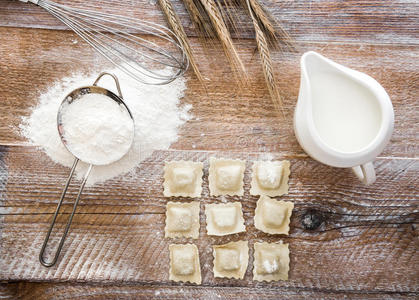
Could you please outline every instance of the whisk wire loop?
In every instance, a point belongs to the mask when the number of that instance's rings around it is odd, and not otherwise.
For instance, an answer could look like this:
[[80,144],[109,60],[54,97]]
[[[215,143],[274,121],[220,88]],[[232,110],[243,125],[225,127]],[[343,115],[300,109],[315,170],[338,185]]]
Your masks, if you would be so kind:
[[[105,58],[137,81],[148,84],[159,85],[170,83],[184,73],[190,64],[188,58],[181,42],[173,32],[165,26],[149,21],[84,9],[74,8],[47,0],[20,0],[24,2],[33,2],[42,7],[72,30]],[[160,46],[157,42],[168,44],[167,48]],[[168,75],[167,67],[171,70]]]

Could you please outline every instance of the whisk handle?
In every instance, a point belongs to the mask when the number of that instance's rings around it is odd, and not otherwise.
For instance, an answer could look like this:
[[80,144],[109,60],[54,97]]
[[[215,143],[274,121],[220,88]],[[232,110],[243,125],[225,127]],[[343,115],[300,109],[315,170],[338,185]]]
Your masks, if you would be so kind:
[[50,267],[54,265],[57,261],[67,235],[81,195],[85,185],[88,177],[92,168],[92,165],[89,165],[88,170],[87,170],[82,182],[76,199],[74,203],[72,212],[69,218],[64,231],[63,235],[62,235],[57,249],[51,262],[47,262],[44,258],[44,253],[54,226],[64,198],[68,189],[70,183],[77,165],[80,159],[75,158],[70,174],[68,178],[64,189],[61,196],[60,200],[58,204],[48,231],[43,243],[39,256],[39,260],[42,265],[46,267]]

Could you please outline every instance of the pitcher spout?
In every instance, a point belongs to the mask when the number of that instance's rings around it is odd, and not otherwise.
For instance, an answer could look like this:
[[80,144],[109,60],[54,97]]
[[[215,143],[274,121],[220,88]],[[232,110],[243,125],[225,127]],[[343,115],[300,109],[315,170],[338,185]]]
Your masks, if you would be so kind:
[[330,63],[332,62],[314,51],[310,51],[303,54],[300,60],[300,66],[301,70],[299,95],[297,105],[301,109],[307,112],[307,113],[311,113],[312,105],[312,100],[311,93],[312,95],[311,87],[312,89],[311,79],[317,74],[331,69]]

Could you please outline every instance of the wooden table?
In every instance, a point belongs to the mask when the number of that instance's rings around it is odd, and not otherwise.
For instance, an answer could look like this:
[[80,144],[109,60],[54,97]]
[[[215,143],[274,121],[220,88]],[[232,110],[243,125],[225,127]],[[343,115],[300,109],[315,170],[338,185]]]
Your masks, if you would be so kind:
[[[57,267],[46,269],[39,264],[37,256],[64,182],[68,169],[55,164],[40,150],[28,144],[19,134],[20,117],[29,115],[39,96],[53,82],[78,70],[88,71],[97,63],[106,70],[106,64],[75,35],[38,7],[15,1],[1,0],[0,5],[0,246],[0,277],[2,281],[0,297],[17,299],[79,298],[273,298],[357,298],[362,299],[417,298],[419,293],[418,186],[418,113],[419,5],[417,1],[339,1],[335,0],[303,1],[263,1],[296,40],[297,51],[275,52],[273,56],[280,89],[284,98],[285,118],[276,117],[265,86],[249,20],[243,17],[235,42],[252,80],[249,86],[238,90],[219,46],[203,48],[179,0],[174,2],[190,37],[201,69],[208,80],[205,89],[189,71],[185,102],[192,104],[194,118],[182,128],[179,140],[167,151],[157,151],[138,168],[134,177],[117,179],[86,189]],[[168,244],[173,241],[163,238],[165,203],[161,186],[163,161],[182,157],[205,161],[212,155],[245,158],[249,163],[263,153],[272,153],[274,158],[288,158],[292,164],[289,195],[281,198],[295,203],[290,236],[281,239],[290,244],[291,254],[290,280],[285,282],[258,283],[251,280],[252,257],[244,280],[213,279],[211,245],[241,239],[256,241],[275,241],[279,239],[256,231],[252,223],[256,198],[248,195],[249,171],[245,177],[247,192],[243,198],[227,197],[242,202],[248,231],[244,234],[219,238],[206,236],[202,209],[200,239],[196,242],[200,250],[203,284],[199,286],[168,281]],[[306,50],[315,50],[340,63],[369,74],[379,81],[389,93],[395,108],[395,129],[390,143],[375,163],[378,180],[370,187],[362,186],[349,170],[329,168],[306,157],[293,135],[292,118],[298,92],[300,55]],[[128,1],[75,0],[70,3],[164,23],[164,19],[155,1],[144,0]],[[302,222],[302,216],[309,214],[321,221],[320,227],[309,230]],[[219,198],[209,197],[206,170],[202,203],[220,202]],[[59,222],[62,227],[71,209],[71,199],[67,199]],[[76,184],[72,184],[70,195],[74,196]]]

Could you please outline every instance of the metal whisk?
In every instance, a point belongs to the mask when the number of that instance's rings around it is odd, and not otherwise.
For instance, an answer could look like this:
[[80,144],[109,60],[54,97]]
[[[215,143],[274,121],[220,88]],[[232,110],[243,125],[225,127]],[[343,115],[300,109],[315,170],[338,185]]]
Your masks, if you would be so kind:
[[[110,62],[137,81],[147,84],[160,85],[170,83],[185,72],[189,64],[187,56],[181,42],[171,30],[164,26],[155,23],[117,15],[70,7],[47,0],[18,0],[24,2],[31,2],[43,8],[65,24]],[[170,72],[164,70],[169,66]]]

